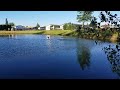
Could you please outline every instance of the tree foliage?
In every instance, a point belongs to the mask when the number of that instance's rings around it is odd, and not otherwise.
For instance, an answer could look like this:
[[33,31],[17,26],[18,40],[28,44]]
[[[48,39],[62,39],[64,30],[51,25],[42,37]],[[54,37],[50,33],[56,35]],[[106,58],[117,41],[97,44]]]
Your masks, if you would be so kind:
[[79,15],[78,13],[77,18],[78,22],[83,22],[83,26],[84,26],[84,22],[90,21],[92,19],[92,15],[93,11],[78,11]]
[[63,29],[66,30],[67,30],[68,24],[66,22],[63,26]]
[[8,25],[8,21],[6,17],[6,21],[5,24]]
[[9,24],[9,25],[14,26],[16,25],[12,22],[10,23]]
[[[101,22],[108,22],[109,24],[110,25],[111,25],[117,28],[118,29],[114,29],[118,32],[119,37],[120,35],[120,24],[118,24],[120,21],[119,16],[118,18],[117,14],[113,14],[109,11],[102,11],[101,10],[100,15]],[[111,30],[113,31],[112,28]]]
[[90,23],[90,26],[94,28],[98,27],[97,26],[97,18],[95,17],[93,17]]
[[39,28],[41,26],[37,23],[36,27]]
[[63,27],[65,31],[66,30],[74,30],[75,29],[75,25],[70,22],[69,23],[65,23]]
[[117,14],[113,14],[109,11],[102,11],[104,12],[100,12],[100,16],[101,22],[107,22],[112,25],[113,24],[117,26],[119,26],[118,23],[119,21],[120,23],[120,20],[118,16],[117,18]]

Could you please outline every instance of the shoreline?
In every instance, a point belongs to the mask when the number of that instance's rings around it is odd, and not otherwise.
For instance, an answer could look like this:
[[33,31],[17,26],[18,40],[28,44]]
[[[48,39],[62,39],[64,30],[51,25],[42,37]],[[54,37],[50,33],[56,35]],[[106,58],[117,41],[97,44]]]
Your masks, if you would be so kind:
[[[26,30],[24,31],[0,31],[0,35],[4,35],[17,34],[36,34],[51,35],[66,36],[71,36],[69,37],[73,36],[71,37],[77,37],[78,36],[78,32],[76,32],[73,30],[47,30],[49,31],[45,30],[40,30],[42,31],[38,30]],[[86,34],[82,35],[82,33],[81,33],[78,38],[82,38],[86,39],[95,40],[107,41],[112,42],[119,42],[117,41],[118,35],[116,34],[112,34],[112,36],[110,37],[104,37],[106,38],[101,37],[97,38],[95,35],[94,37],[92,33],[91,32],[89,36],[88,33],[84,33]]]

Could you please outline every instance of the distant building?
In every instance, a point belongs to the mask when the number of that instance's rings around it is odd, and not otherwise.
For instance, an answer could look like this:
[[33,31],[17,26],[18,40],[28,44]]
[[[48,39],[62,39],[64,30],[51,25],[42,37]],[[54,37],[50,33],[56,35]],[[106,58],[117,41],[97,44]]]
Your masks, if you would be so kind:
[[51,25],[46,26],[46,30],[63,30],[63,25],[49,24]]
[[25,30],[25,26],[20,25],[16,25],[18,26],[15,26],[15,30]]
[[35,28],[31,26],[27,26],[26,25],[25,30],[33,30]]
[[44,27],[40,27],[40,30],[46,30],[46,26],[42,26]]
[[100,27],[101,29],[105,28],[106,29],[107,28],[118,29],[119,27],[115,25],[108,25],[104,24],[106,25],[101,25]]

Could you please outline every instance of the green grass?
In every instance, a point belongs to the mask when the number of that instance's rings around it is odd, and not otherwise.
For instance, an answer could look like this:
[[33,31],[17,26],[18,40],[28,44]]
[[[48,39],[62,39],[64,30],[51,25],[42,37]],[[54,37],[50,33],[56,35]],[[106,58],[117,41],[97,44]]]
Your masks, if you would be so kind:
[[52,35],[56,35],[69,36],[75,36],[74,33],[75,35],[75,31],[71,30],[28,30],[24,31],[0,31],[0,35],[4,35],[15,34],[39,34]]
[[46,34],[51,35],[66,35],[72,32],[75,32],[71,30],[52,30],[48,31],[44,30],[43,31],[37,30],[27,30],[25,31],[0,31],[0,35],[13,34],[44,34],[48,35]]
[[75,32],[71,30],[51,30],[49,31],[44,31],[43,34],[56,35],[66,35],[72,32]]
[[34,30],[29,30],[25,31],[0,31],[0,35],[13,34],[33,34],[42,33],[42,31]]

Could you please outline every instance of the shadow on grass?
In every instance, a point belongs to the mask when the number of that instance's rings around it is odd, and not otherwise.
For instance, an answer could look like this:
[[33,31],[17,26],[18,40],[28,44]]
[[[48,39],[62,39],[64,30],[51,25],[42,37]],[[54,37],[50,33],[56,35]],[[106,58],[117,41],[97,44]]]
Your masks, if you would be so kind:
[[68,36],[74,35],[75,32],[69,32],[71,33],[66,33],[63,35]]
[[64,35],[65,32],[61,33],[57,35]]
[[43,31],[34,33],[35,34],[44,34],[45,32],[46,31]]

